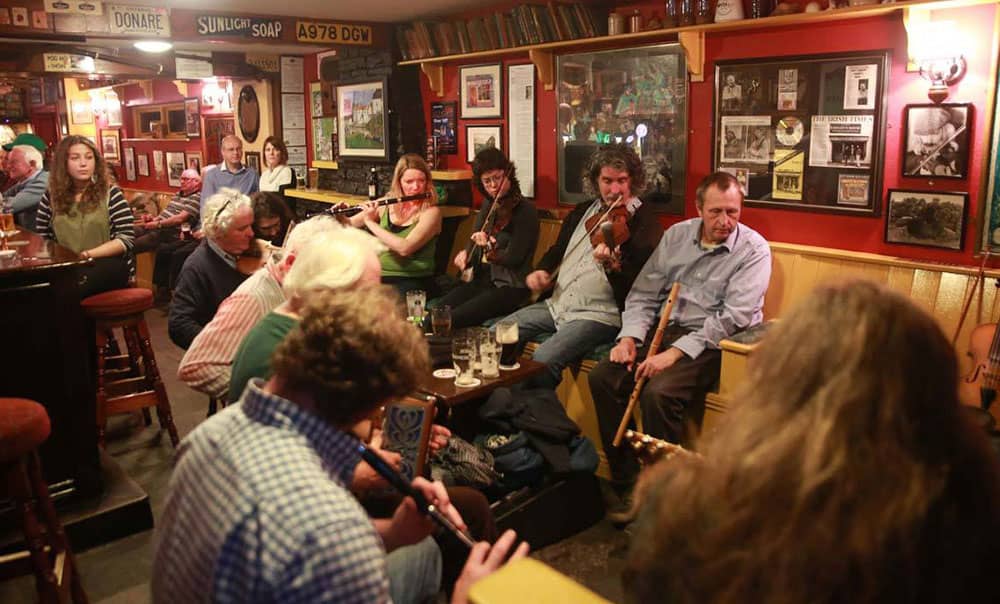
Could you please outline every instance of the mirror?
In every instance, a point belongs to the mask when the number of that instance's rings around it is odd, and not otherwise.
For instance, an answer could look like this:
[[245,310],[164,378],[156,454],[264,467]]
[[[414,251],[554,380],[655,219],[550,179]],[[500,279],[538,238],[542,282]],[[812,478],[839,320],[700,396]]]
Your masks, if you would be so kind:
[[258,135],[260,123],[260,111],[258,99],[254,89],[249,85],[245,85],[240,91],[237,109],[238,113],[238,120],[242,136],[248,143],[253,143],[256,139]]

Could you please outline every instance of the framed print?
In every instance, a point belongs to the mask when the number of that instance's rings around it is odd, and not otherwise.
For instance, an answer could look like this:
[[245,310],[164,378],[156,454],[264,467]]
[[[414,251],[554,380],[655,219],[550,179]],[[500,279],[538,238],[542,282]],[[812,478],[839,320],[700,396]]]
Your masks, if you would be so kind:
[[502,91],[501,64],[493,64],[461,67],[459,74],[460,110],[460,117],[464,119],[489,118],[502,118]]
[[472,163],[476,154],[484,148],[493,147],[503,151],[501,140],[501,125],[470,125],[466,127],[466,140],[467,162]]
[[385,102],[387,88],[386,79],[376,81],[342,86],[337,86],[338,157],[389,159],[387,128],[387,107]]
[[102,130],[100,139],[101,143],[100,147],[105,160],[115,163],[120,160],[120,130]]
[[122,109],[118,94],[111,92],[104,95],[107,119],[107,125],[110,127],[122,127]]
[[902,169],[904,177],[924,177],[964,179],[968,176],[968,161],[972,104],[921,104],[905,106],[904,158]]
[[536,173],[535,156],[536,145],[535,122],[535,101],[536,97],[535,68],[534,63],[508,65],[506,86],[507,94],[507,104],[506,137],[509,159],[516,167],[522,195],[527,198],[535,198],[535,177]]
[[882,50],[871,51],[716,61],[713,132],[713,168],[719,170],[743,170],[746,174],[746,206],[752,206],[874,216],[880,211],[888,86],[889,52]]
[[889,243],[899,243],[943,248],[957,251],[962,249],[967,209],[968,194],[963,192],[918,191],[889,189],[885,239]]
[[1000,93],[1000,79],[995,83],[993,129],[988,150],[988,158],[984,158],[982,189],[986,193],[980,205],[982,209],[982,250],[1000,251],[1000,163],[997,158],[1000,154],[1000,103],[996,93]]
[[126,173],[126,179],[130,181],[136,181],[135,151],[133,147],[127,147],[123,149],[124,157],[124,162]]
[[247,151],[249,152],[245,152],[245,165],[249,168],[251,168],[260,173],[261,156],[260,152]]
[[448,102],[431,102],[431,135],[436,138],[438,155],[453,155],[457,153],[457,102],[452,101]]
[[146,177],[150,176],[149,164],[148,159],[148,154],[143,152],[137,154],[136,160],[137,172],[139,176]]
[[40,81],[33,80],[29,86],[29,103],[32,105],[42,105],[45,101],[43,97],[43,87]]
[[90,101],[75,100],[71,100],[71,118],[74,125],[94,124],[94,118]]
[[[688,80],[685,55],[680,45],[675,43],[606,51],[588,52],[558,56],[556,88],[557,106],[556,138],[559,202],[574,204],[592,201],[595,195],[585,184],[585,175],[590,159],[601,145],[618,142],[635,145],[643,161],[646,184],[644,191],[634,191],[658,213],[680,215],[684,212],[686,172]],[[516,119],[508,108],[508,122]]]
[[171,186],[179,187],[181,183],[180,179],[181,175],[185,168],[185,154],[182,152],[172,152],[168,151],[166,154],[166,167],[168,179],[168,184]]
[[156,178],[161,179],[164,177],[165,173],[164,152],[160,150],[155,150],[152,152],[153,156],[153,165]]
[[185,152],[184,164],[187,169],[195,169],[200,175],[203,167],[203,160],[201,152]]
[[205,162],[209,165],[217,164],[222,162],[221,149],[221,141],[225,136],[235,134],[235,122],[232,115],[225,116],[206,116],[204,120],[205,145],[206,155]]
[[200,137],[201,133],[200,108],[200,102],[198,98],[190,98],[184,100],[184,109],[186,129],[186,135],[193,138]]
[[337,122],[336,118],[330,117],[320,117],[312,120],[313,124],[313,135],[312,139],[313,145],[314,159],[322,161],[332,161],[334,158],[334,152],[336,136],[336,126]]

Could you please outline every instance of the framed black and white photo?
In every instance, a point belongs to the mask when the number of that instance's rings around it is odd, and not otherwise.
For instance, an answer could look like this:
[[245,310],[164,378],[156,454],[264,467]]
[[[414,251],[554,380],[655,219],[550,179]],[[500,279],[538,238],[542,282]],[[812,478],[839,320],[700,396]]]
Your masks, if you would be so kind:
[[457,102],[452,101],[448,102],[431,102],[431,135],[436,138],[437,145],[436,150],[439,155],[453,155],[457,153]]
[[135,151],[133,147],[126,147],[123,149],[124,157],[124,161],[126,173],[126,180],[135,182],[136,178]]
[[200,137],[201,133],[200,106],[200,102],[198,98],[190,98],[184,100],[185,125],[186,135],[189,137]]
[[501,65],[497,63],[487,65],[465,66],[461,67],[459,73],[460,115],[461,119],[502,118],[502,88]]
[[167,172],[169,185],[179,187],[181,183],[180,179],[181,175],[185,168],[185,154],[182,152],[172,152],[168,151],[166,154]]
[[121,157],[120,148],[120,130],[101,130],[101,149],[104,159],[112,163],[118,163]]
[[467,162],[472,163],[477,153],[482,150],[489,147],[494,147],[503,151],[501,139],[501,125],[470,125],[466,127],[466,140]]
[[150,172],[149,165],[148,154],[144,152],[138,153],[136,158],[137,172],[139,176],[144,177],[150,177]]
[[964,179],[968,176],[968,161],[972,104],[921,104],[905,106],[905,119],[904,159],[902,167],[903,177],[924,177]]
[[908,190],[890,189],[888,193],[885,242],[927,246],[948,249],[957,251],[962,249],[967,211],[968,194],[963,192],[916,191]]
[[249,168],[254,169],[259,174],[261,170],[260,163],[261,165],[261,156],[260,152],[248,151],[245,154],[245,165]]
[[386,79],[358,84],[338,86],[337,95],[338,157],[348,158],[389,159],[387,128],[387,90]]
[[187,169],[195,169],[200,175],[203,165],[203,158],[201,152],[185,152],[185,165]]

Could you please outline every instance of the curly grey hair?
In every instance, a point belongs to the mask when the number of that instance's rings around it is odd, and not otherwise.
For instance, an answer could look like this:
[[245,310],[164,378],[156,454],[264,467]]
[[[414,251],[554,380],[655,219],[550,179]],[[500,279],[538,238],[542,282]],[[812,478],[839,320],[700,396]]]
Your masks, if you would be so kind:
[[209,197],[202,209],[202,228],[206,236],[213,239],[217,239],[226,233],[231,226],[238,210],[245,207],[252,210],[252,204],[250,198],[239,191],[231,188],[222,188],[216,193]]

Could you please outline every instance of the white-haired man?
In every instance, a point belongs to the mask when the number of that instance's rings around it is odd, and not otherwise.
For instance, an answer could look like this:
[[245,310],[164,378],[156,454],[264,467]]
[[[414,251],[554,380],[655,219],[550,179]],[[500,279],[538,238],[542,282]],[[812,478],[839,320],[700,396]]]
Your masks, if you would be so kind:
[[338,242],[328,251],[332,257],[324,258],[326,267],[332,271],[342,271],[345,281],[359,274],[353,265],[363,263],[366,250],[378,254],[382,247],[374,237],[355,229],[347,229],[331,217],[320,215],[297,225],[288,237],[284,248],[278,253],[272,254],[272,259],[239,286],[219,307],[214,317],[195,338],[185,354],[178,369],[178,377],[190,387],[216,398],[226,397],[229,390],[232,361],[237,349],[247,333],[264,316],[286,300],[286,291],[282,289],[286,276],[302,252],[316,244],[324,245],[331,240]]
[[12,147],[7,159],[8,176],[15,184],[3,192],[4,208],[13,213],[17,224],[29,230],[35,230],[37,209],[42,197],[45,193],[48,185],[49,173],[43,169],[43,158],[38,149],[31,145],[23,144]]
[[250,198],[233,189],[224,189],[205,202],[202,214],[203,241],[187,259],[180,273],[169,311],[168,330],[171,340],[182,348],[188,348],[198,333],[210,322],[219,306],[247,277],[237,269],[237,258],[248,250],[253,240],[253,213]]

